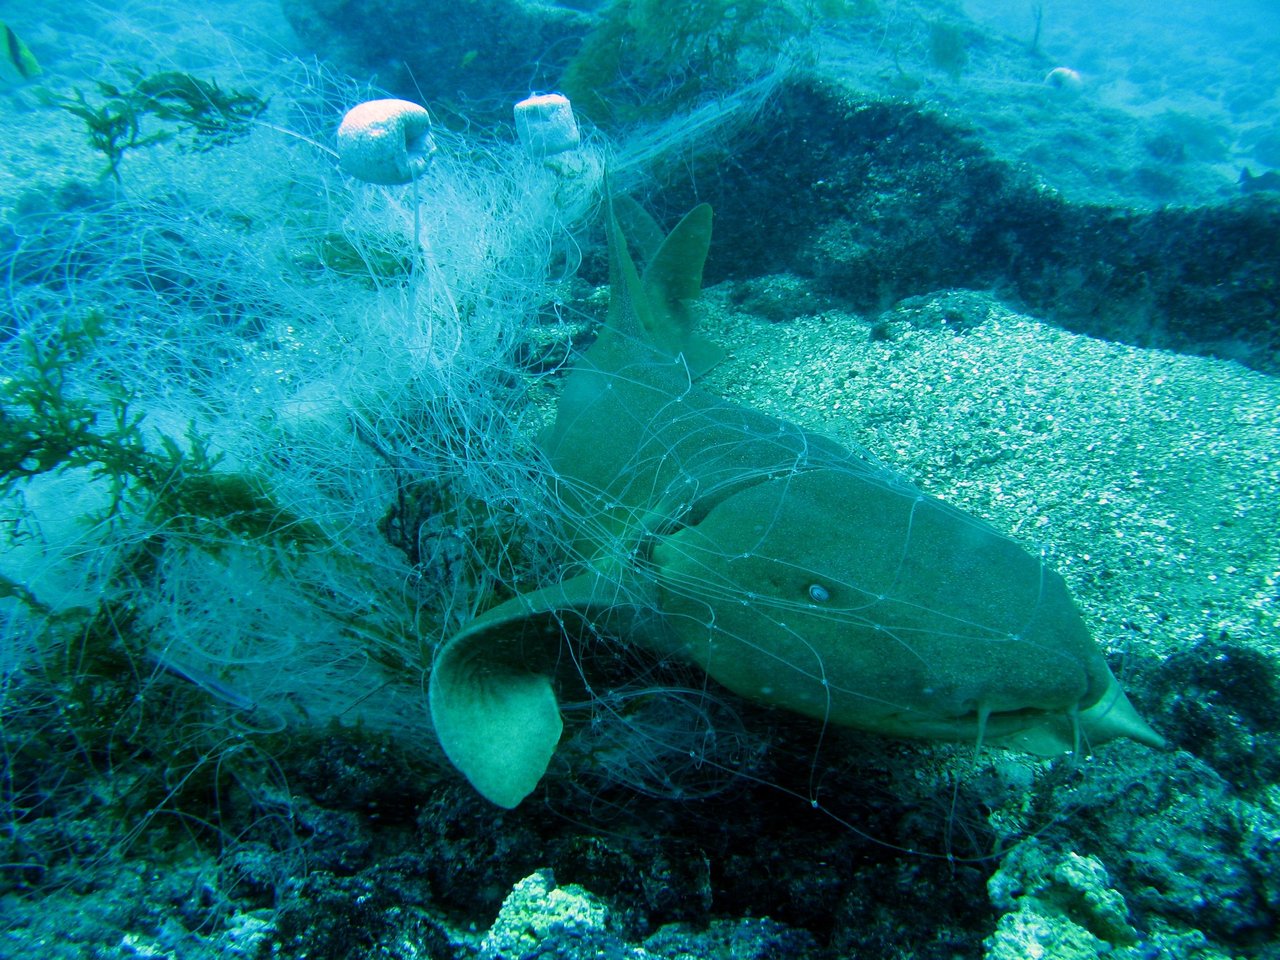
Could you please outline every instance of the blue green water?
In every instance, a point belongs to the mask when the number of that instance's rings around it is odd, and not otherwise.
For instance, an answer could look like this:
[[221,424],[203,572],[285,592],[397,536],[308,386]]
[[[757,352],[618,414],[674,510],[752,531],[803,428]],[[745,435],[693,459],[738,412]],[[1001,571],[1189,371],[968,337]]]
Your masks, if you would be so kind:
[[[0,957],[69,957],[1273,957],[1280,896],[1279,678],[1280,352],[1276,13],[1243,0],[1219,7],[1014,2],[683,5],[333,4],[265,1],[192,6],[7,5],[0,14],[41,70],[0,72],[7,143],[0,172],[0,680]],[[1107,664],[1166,748],[1122,740],[1048,759],[1007,748],[881,738],[736,696],[687,663],[632,643],[606,614],[552,623],[562,738],[534,792],[511,811],[486,802],[440,751],[425,702],[433,656],[482,611],[591,567],[616,577],[617,555],[584,556],[539,447],[573,364],[610,320],[603,190],[629,194],[646,212],[624,221],[637,259],[696,202],[716,210],[696,329],[720,348],[696,388],[864,452],[919,489],[985,521],[1061,576]],[[435,153],[412,184],[371,186],[340,165],[337,125],[354,104],[403,97],[430,110]],[[521,147],[511,104],[562,85],[576,105],[581,143],[549,158]],[[660,524],[624,549],[646,563]]]

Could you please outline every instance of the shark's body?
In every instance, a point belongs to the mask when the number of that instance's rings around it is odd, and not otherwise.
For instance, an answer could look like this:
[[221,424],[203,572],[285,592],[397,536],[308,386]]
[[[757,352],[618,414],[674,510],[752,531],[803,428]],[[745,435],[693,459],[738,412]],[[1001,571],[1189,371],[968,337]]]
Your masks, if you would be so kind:
[[433,668],[429,700],[444,751],[486,798],[513,807],[537,785],[563,730],[551,679],[564,633],[590,625],[662,654],[693,662],[738,695],[832,723],[890,735],[997,743],[1052,755],[1123,735],[1153,745],[1162,742],[1131,707],[1089,634],[1061,578],[998,531],[922,493],[868,457],[784,421],[726,403],[694,385],[716,350],[695,336],[687,302],[698,294],[712,224],[706,205],[693,210],[655,250],[641,279],[611,216],[611,312],[600,337],[572,372],[543,447],[581,561],[560,584],[515,598],[485,613],[446,644]]

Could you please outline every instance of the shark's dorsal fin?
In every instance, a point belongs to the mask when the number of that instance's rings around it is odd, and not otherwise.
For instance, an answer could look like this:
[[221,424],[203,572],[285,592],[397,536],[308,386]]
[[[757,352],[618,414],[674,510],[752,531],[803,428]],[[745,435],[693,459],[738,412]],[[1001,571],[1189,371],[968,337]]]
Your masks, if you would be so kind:
[[[608,204],[607,228],[609,241],[611,298],[607,323],[591,355],[597,366],[607,369],[618,364],[618,358],[650,353],[650,359],[667,360],[682,357],[691,379],[698,377],[724,356],[721,348],[694,333],[696,318],[688,303],[701,293],[702,276],[711,237],[712,211],[706,203],[691,210],[655,249],[642,277],[634,264],[612,200]],[[627,218],[634,222],[640,220],[634,209]],[[633,200],[624,203],[638,207]]]
[[645,265],[651,262],[666,237],[660,226],[642,205],[628,194],[615,194],[611,199],[614,216],[622,232],[637,252],[641,263]]
[[636,343],[643,343],[650,340],[649,330],[654,324],[647,295],[628,248],[626,239],[616,218],[611,200],[607,205],[608,213],[606,227],[608,232],[610,299],[606,328],[601,331],[598,343],[607,343],[612,335],[618,335]]
[[691,375],[695,379],[713,366],[723,357],[723,348],[695,334],[696,315],[689,304],[701,294],[702,277],[712,233],[712,210],[705,202],[692,209],[666,237],[646,267],[642,281],[650,306],[651,322],[649,333],[654,343],[671,355],[683,355]]
[[693,323],[685,304],[700,295],[703,272],[711,238],[712,226],[712,210],[708,204],[703,203],[690,210],[665,238],[646,266],[643,276],[643,285],[652,305],[663,307],[687,332]]

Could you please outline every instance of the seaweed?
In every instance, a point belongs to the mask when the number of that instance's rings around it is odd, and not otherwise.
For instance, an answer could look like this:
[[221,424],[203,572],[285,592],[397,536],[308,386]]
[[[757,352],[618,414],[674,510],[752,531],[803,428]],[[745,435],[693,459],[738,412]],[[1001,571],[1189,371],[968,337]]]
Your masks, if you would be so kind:
[[223,457],[211,451],[209,439],[200,435],[192,424],[182,441],[160,433],[157,444],[149,444],[143,429],[145,415],[135,412],[131,393],[108,379],[98,385],[102,397],[97,401],[70,388],[70,372],[88,356],[104,331],[105,319],[101,313],[89,312],[78,322],[68,322],[43,340],[28,332],[18,340],[27,364],[0,383],[0,498],[6,498],[25,480],[57,471],[83,468],[94,481],[105,481],[110,495],[99,521],[114,521],[126,506],[133,506],[172,534],[195,533],[213,523],[226,535],[287,545],[316,545],[330,542],[319,526],[284,509],[272,498],[264,481],[250,472],[222,470]]
[[[140,71],[132,70],[125,72],[131,85],[123,86],[107,81],[96,82],[102,101],[94,103],[78,88],[70,96],[46,93],[41,96],[46,104],[68,111],[85,122],[90,145],[108,159],[106,174],[120,181],[120,166],[127,151],[160,144],[187,134],[186,148],[201,152],[236,141],[248,134],[255,119],[267,108],[267,101],[252,92],[236,90],[225,91],[217,84],[180,71],[166,71],[144,76]],[[152,121],[164,125],[152,133],[143,130]]]
[[586,115],[599,122],[613,121],[623,123],[664,118],[710,97],[726,95],[755,74],[766,73],[793,42],[809,36],[821,23],[874,12],[872,0],[712,0],[702,3],[678,3],[671,0],[613,0],[604,8],[598,23],[569,64],[562,79],[562,89]]
[[[102,347],[112,334],[107,316],[97,310],[41,333],[26,331],[6,347],[6,376],[0,376],[0,494],[11,543],[26,539],[24,497],[42,478],[68,473],[78,483],[107,492],[78,524],[98,539],[94,597],[75,598],[84,605],[61,603],[25,582],[21,565],[0,574],[0,603],[8,616],[3,637],[11,661],[0,682],[0,747],[6,765],[0,793],[0,891],[16,886],[42,890],[80,882],[144,837],[151,855],[164,857],[197,836],[227,847],[256,822],[273,763],[257,742],[275,728],[243,729],[212,701],[227,699],[221,679],[174,667],[144,610],[145,598],[159,590],[167,558],[184,551],[220,556],[246,544],[261,547],[261,563],[282,570],[300,558],[335,545],[320,524],[283,507],[257,473],[231,469],[192,424],[176,438],[147,427],[137,399],[101,363]],[[245,797],[246,820],[231,830],[222,823],[232,792]],[[83,809],[101,810],[106,816],[88,841],[76,835]]]
[[929,53],[932,64],[946,73],[953,82],[958,81],[969,59],[968,48],[969,42],[962,27],[955,23],[938,20],[929,23]]

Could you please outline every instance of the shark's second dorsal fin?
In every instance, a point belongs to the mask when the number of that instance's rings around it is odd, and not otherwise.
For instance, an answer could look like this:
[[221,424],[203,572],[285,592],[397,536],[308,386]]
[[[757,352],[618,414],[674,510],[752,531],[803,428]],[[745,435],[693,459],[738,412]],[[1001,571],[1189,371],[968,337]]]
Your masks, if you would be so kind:
[[630,254],[625,237],[609,201],[607,226],[610,252],[610,304],[607,325],[592,353],[617,356],[619,349],[626,353],[622,340],[631,343],[631,353],[646,346],[665,359],[682,356],[691,376],[695,378],[713,366],[724,354],[720,347],[695,335],[696,316],[688,304],[700,294],[703,271],[711,237],[712,212],[709,205],[701,204],[688,213],[656,248],[641,277]]
[[704,202],[692,209],[667,236],[645,268],[642,283],[649,302],[651,318],[650,337],[664,352],[674,355],[682,354],[693,378],[703,374],[723,357],[723,349],[695,334],[696,315],[689,303],[701,294],[702,277],[712,233],[712,209]]
[[686,332],[692,323],[685,303],[700,296],[703,272],[711,238],[712,226],[712,210],[708,204],[702,203],[690,210],[664,239],[646,266],[642,282],[653,306],[660,305],[675,318],[681,320]]

